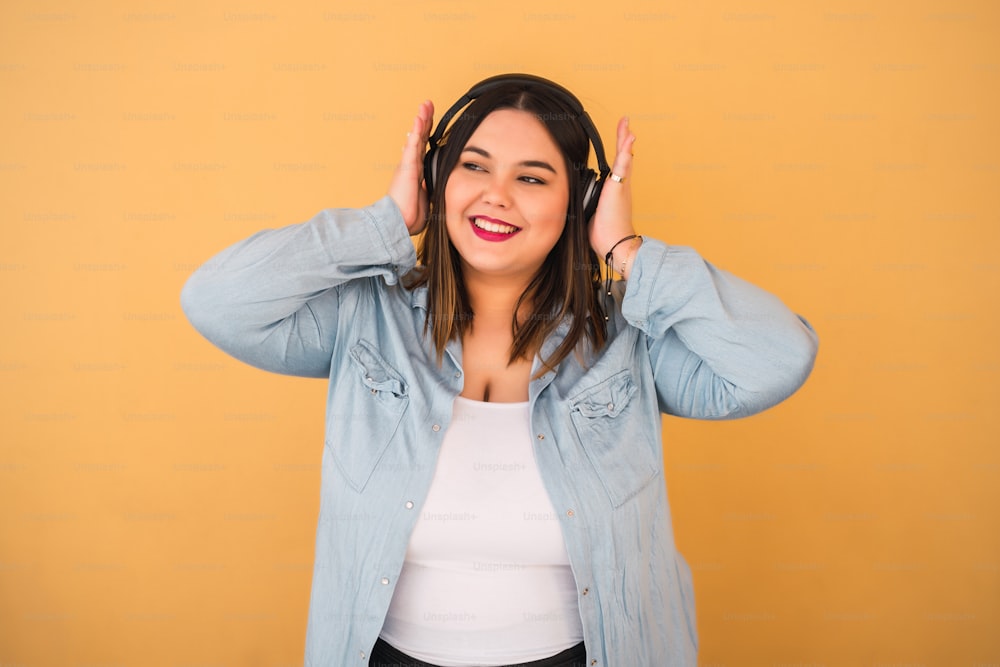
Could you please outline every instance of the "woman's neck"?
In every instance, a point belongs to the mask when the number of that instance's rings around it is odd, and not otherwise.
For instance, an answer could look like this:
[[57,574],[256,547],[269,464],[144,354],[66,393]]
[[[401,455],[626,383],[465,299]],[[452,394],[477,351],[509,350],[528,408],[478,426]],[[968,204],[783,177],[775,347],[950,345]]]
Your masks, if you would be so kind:
[[[475,319],[481,323],[489,323],[502,322],[509,327],[518,301],[526,288],[527,284],[473,274],[464,276],[466,290]],[[526,305],[522,304],[522,312]]]

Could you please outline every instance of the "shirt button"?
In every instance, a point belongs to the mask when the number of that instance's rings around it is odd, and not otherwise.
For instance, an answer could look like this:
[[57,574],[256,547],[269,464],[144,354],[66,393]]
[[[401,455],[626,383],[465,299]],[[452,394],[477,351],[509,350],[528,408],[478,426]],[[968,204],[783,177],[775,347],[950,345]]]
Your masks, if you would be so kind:
[[574,510],[570,509],[566,511],[566,513],[568,517],[572,517],[576,515],[575,514]]
[[607,408],[610,412],[611,411],[614,409],[614,405],[613,403],[609,403],[607,406]]
[[589,592],[589,587],[585,587],[582,591],[582,595],[586,596]]
[[460,372],[456,372],[454,375],[455,378],[460,378],[462,375],[462,373]]
[[432,430],[435,432],[439,432],[441,428],[439,424],[435,424],[432,426]]
[[389,579],[386,577],[382,577],[380,581],[381,584],[384,585],[388,585],[389,583]]
[[414,507],[414,503],[411,501],[407,501],[405,504],[406,509],[411,509]]
[[545,438],[544,434],[540,433],[537,435],[537,439],[540,440],[544,440]]

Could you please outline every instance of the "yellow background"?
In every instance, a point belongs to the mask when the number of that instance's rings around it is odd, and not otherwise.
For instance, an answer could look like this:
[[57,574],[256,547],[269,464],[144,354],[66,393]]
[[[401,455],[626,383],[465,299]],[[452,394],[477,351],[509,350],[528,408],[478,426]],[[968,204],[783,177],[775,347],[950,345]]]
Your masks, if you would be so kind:
[[777,409],[747,420],[722,424],[665,419],[665,454],[678,543],[694,569],[703,666],[906,665],[1000,665],[1000,463],[997,401],[1000,189],[1000,6],[994,0],[574,2],[199,2],[163,4],[103,0],[89,3],[5,2],[0,10],[0,342],[0,666],[280,666],[301,664],[318,499],[324,384],[244,368],[203,341],[179,312],[178,293],[189,272],[219,249],[259,229],[305,220],[324,207],[366,205],[382,195],[419,101],[433,98],[441,112],[477,80],[505,71],[527,71],[557,80],[578,94],[611,144],[617,115],[629,113],[636,133],[635,218],[641,232],[699,249],[709,260],[775,292],[813,323],[822,339],[819,362],[805,389]]

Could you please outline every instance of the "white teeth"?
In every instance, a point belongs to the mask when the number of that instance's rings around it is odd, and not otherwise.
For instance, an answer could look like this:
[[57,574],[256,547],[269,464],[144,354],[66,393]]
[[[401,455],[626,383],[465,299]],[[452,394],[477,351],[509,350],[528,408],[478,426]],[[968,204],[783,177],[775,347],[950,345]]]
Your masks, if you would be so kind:
[[495,223],[478,218],[473,219],[474,224],[479,228],[489,232],[509,234],[515,232],[518,228],[510,225]]

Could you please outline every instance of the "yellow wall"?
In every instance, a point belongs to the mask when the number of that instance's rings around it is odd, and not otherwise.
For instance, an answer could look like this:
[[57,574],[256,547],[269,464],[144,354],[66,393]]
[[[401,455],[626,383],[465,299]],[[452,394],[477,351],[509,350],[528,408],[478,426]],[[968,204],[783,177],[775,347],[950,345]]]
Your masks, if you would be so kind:
[[185,277],[210,254],[258,229],[304,220],[323,207],[365,205],[382,195],[417,104],[429,96],[442,111],[475,80],[518,69],[553,78],[578,93],[609,141],[618,114],[629,113],[638,138],[634,179],[637,227],[670,242],[695,246],[710,260],[776,292],[819,329],[822,356],[808,385],[789,402],[761,416],[729,424],[665,420],[668,479],[679,545],[694,568],[703,665],[995,665],[1000,663],[1000,434],[997,409],[1000,259],[1000,6],[992,0],[613,2],[197,2],[167,4],[98,0],[90,3],[6,1],[0,8],[0,511],[0,665],[301,665],[322,443],[323,382],[279,377],[244,367],[211,347],[186,324],[177,297]]

